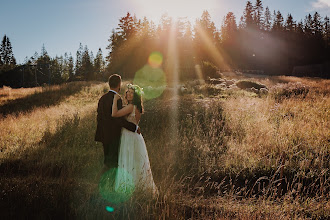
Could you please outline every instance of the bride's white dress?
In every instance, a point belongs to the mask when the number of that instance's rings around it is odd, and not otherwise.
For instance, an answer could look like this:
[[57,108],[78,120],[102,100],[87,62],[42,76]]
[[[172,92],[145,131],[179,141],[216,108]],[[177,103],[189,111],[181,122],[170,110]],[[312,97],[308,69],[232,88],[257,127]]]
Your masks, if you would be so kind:
[[[115,191],[118,192],[128,193],[132,193],[136,190],[141,190],[145,192],[149,192],[155,195],[157,193],[157,189],[153,179],[148,155],[145,143],[142,134],[134,133],[124,128],[122,128],[121,140],[120,145],[118,163],[118,170],[116,175],[115,184]],[[135,117],[135,110],[136,106],[134,106],[133,110],[127,118],[127,120],[137,125],[138,124]]]

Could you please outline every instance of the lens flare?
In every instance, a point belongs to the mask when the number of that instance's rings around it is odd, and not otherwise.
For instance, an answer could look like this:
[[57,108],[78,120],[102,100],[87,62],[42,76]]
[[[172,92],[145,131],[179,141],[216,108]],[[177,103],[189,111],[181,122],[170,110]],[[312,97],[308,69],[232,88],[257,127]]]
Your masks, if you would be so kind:
[[152,52],[149,57],[148,59],[148,63],[151,67],[155,68],[159,68],[162,64],[163,60],[163,55],[159,52]]
[[138,85],[143,88],[144,94],[144,98],[148,100],[156,98],[160,96],[163,92],[166,87],[166,78],[165,74],[163,70],[159,68],[155,68],[149,65],[145,65],[145,66],[136,72],[135,77],[133,83]]
[[[134,192],[135,188],[134,181],[132,177],[126,170],[119,168],[113,168],[104,173],[102,176],[98,186],[99,187],[99,191],[102,197],[109,202],[116,204],[118,204],[126,201],[131,197]],[[121,176],[125,176],[125,187],[124,185],[120,186],[115,192],[115,179],[117,174]],[[107,211],[108,211],[112,209],[107,210],[109,209],[106,207]]]
[[106,206],[106,210],[109,212],[113,212],[114,210],[114,208],[109,206]]

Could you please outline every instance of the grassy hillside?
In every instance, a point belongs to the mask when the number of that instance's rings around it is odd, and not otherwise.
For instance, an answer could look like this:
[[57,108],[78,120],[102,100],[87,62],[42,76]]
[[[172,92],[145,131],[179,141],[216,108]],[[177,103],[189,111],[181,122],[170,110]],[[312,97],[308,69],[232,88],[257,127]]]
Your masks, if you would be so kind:
[[[330,150],[330,80],[287,77],[253,78],[242,75],[229,75],[219,84],[205,84],[199,81],[187,82],[181,88],[165,88],[162,96],[145,102],[145,113],[142,117],[140,125],[147,146],[155,182],[159,189],[160,195],[156,198],[149,198],[139,193],[133,194],[131,199],[123,203],[115,204],[110,203],[100,194],[98,174],[102,167],[103,155],[101,144],[94,141],[97,101],[108,89],[107,83],[89,82],[77,82],[59,86],[45,87],[30,89],[11,89],[7,87],[0,90],[0,218],[19,218],[23,217],[44,218],[130,219],[217,219],[230,218],[249,219],[254,218],[269,219],[280,218],[285,219],[330,218],[329,164]],[[107,205],[113,207],[114,211],[110,212],[106,210]]]

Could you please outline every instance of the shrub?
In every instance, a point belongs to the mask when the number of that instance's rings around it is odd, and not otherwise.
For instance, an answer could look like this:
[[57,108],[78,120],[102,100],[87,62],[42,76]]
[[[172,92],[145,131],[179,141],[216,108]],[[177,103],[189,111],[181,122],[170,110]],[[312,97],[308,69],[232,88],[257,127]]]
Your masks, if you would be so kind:
[[297,96],[301,96],[304,99],[309,91],[309,87],[304,85],[303,84],[298,82],[299,83],[295,83],[281,84],[277,85],[272,88],[270,93],[275,99],[276,100],[281,100],[285,98],[289,98]]
[[202,61],[201,66],[202,71],[204,79],[207,79],[208,77],[213,78],[219,78],[222,76],[217,72],[219,71],[217,67],[212,63],[207,61]]
[[237,87],[241,89],[249,89],[254,88],[260,90],[258,89],[264,88],[268,88],[265,85],[255,82],[247,80],[240,80],[242,81],[238,81],[236,84]]
[[194,87],[195,92],[198,94],[203,94],[209,96],[215,96],[219,94],[223,91],[224,91],[224,88],[222,86],[218,85],[215,85],[205,84],[203,85]]

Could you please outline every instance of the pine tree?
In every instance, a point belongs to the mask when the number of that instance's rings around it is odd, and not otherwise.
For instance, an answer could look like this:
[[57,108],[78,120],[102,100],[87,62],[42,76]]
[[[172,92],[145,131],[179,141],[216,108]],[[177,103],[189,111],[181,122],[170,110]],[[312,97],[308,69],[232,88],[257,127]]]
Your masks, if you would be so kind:
[[299,21],[296,27],[296,33],[297,33],[301,36],[303,36],[304,32],[304,25],[302,20],[300,21]]
[[240,18],[239,25],[239,29],[244,29],[246,27],[245,24],[244,20],[244,16],[241,16]]
[[1,59],[1,62],[3,66],[3,69],[8,70],[12,68],[16,65],[16,59],[15,59],[13,54],[12,47],[11,43],[9,39],[5,34],[4,36],[1,45],[0,55]]
[[41,57],[48,56],[48,53],[45,48],[45,47],[44,43],[41,50],[41,56],[43,56]]
[[247,28],[252,28],[254,24],[253,15],[254,12],[252,3],[249,1],[247,1],[245,9],[243,14],[244,20],[244,26]]
[[2,51],[1,49],[1,53],[2,61],[4,65],[8,65],[9,64],[8,59],[9,61],[9,56],[7,46],[7,37],[8,36],[4,35],[1,45]]
[[34,65],[38,64],[37,63],[38,57],[39,59],[39,55],[35,50],[35,54],[34,52],[33,56],[31,56],[30,61],[31,59],[31,64]]
[[[115,30],[113,30],[109,40],[108,41],[110,42],[106,49],[110,49],[108,56],[106,57],[109,64],[109,72],[116,72],[120,74],[124,77],[125,74],[132,74],[129,66],[123,64],[131,61],[131,57],[140,39],[138,36],[138,28],[142,27],[141,21],[131,16],[132,15],[128,12],[126,16],[121,18],[119,21],[118,27],[115,32]],[[130,43],[126,43],[127,40]],[[126,76],[129,77],[131,76]]]
[[223,42],[225,42],[233,38],[237,31],[236,17],[235,16],[233,13],[234,12],[229,12],[224,19],[223,26],[222,24],[221,31],[221,37]]
[[184,36],[183,36],[185,40],[191,43],[193,39],[192,26],[190,22],[188,21],[185,26],[184,29],[185,29],[184,32]]
[[304,32],[307,36],[311,36],[313,33],[313,20],[311,14],[309,14],[305,17],[304,26]]
[[217,37],[218,33],[217,33],[215,25],[213,21],[211,21],[211,17],[208,11],[206,9],[205,12],[204,10],[200,19],[197,19],[194,29],[195,34],[195,38],[200,38],[200,32],[203,32],[209,39],[209,40],[215,44],[216,42]]
[[274,32],[275,31],[282,31],[283,29],[283,25],[284,27],[283,22],[284,20],[282,15],[280,11],[277,11],[276,16],[273,27]]
[[46,49],[45,48],[44,43],[41,49],[41,53],[37,60],[37,64],[40,66],[44,67],[49,65],[50,63],[51,58],[50,58]]
[[272,17],[273,19],[272,25],[273,23],[272,27],[272,31],[273,30],[275,25],[277,14],[275,10],[274,9]]
[[80,76],[82,73],[81,69],[82,65],[83,48],[82,43],[81,42],[79,45],[79,48],[76,53],[76,63],[75,72],[76,76]]
[[134,21],[134,19],[128,11],[126,17],[122,17],[120,20],[119,24],[119,28],[117,28],[119,36],[121,37],[123,41],[125,41],[127,40],[135,34],[136,30],[136,25]]
[[41,49],[41,53],[37,60],[36,64],[37,72],[40,73],[38,79],[38,83],[46,83],[50,84],[52,83],[51,81],[52,77],[50,71],[51,64],[51,60],[45,47],[43,43],[43,45]]
[[194,40],[194,46],[197,52],[197,56],[198,56],[200,60],[210,61],[211,59],[208,47],[210,47],[210,45],[217,46],[219,42],[218,43],[219,38],[219,34],[216,29],[215,25],[213,21],[211,21],[211,17],[208,11],[206,9],[202,14],[201,18],[196,20],[196,22],[194,28],[195,35]]
[[254,8],[254,15],[253,19],[258,29],[262,29],[263,27],[263,18],[262,14],[263,12],[263,8],[262,1],[260,0],[256,0],[256,2]]
[[326,46],[327,47],[329,48],[330,40],[330,20],[328,16],[327,15],[324,19],[323,28],[323,35],[325,40]]
[[229,12],[224,19],[221,29],[221,47],[231,59],[226,60],[226,62],[229,66],[234,67],[238,64],[234,61],[239,58],[237,57],[239,53],[238,54],[239,43],[238,41],[239,33],[236,21],[236,18],[233,12]]
[[266,7],[265,12],[265,16],[264,25],[263,25],[265,30],[268,31],[272,30],[271,29],[272,23],[272,18],[271,13],[268,7]]
[[295,22],[293,19],[292,15],[290,14],[288,14],[288,16],[286,20],[285,27],[286,31],[287,31],[291,32],[295,30],[296,23]]
[[315,12],[313,16],[312,26],[312,30],[313,34],[319,37],[323,36],[322,35],[322,22],[320,14],[317,12]]
[[69,77],[69,73],[68,69],[69,59],[67,52],[65,52],[63,58],[63,69],[62,78],[64,81],[68,81]]
[[104,62],[101,48],[100,47],[96,55],[94,62],[94,70],[97,78],[103,78],[104,66]]
[[63,81],[62,78],[62,58],[57,56],[55,58],[51,59],[51,67],[52,79],[52,83],[58,84],[62,82]]
[[106,58],[107,62],[110,63],[114,62],[114,59],[115,57],[113,52],[118,48],[120,44],[119,43],[119,37],[117,32],[113,29],[112,28],[112,33],[109,39],[108,38],[109,44],[109,45],[105,48],[109,50],[109,53],[107,57]]
[[193,77],[191,75],[194,71],[194,65],[195,65],[194,61],[194,57],[193,53],[194,53],[192,45],[193,45],[193,37],[192,26],[190,22],[188,20],[185,24],[184,28],[183,41],[181,47],[182,45],[182,49],[181,53],[182,57],[180,60],[180,64],[182,69],[180,72],[181,72],[181,76],[186,78],[188,77],[189,78]]
[[154,23],[151,22],[153,21],[149,21],[146,17],[144,17],[142,22],[141,25],[140,29],[137,29],[141,31],[137,31],[142,35],[146,37],[144,38],[150,39],[154,37],[155,37],[155,28]]
[[74,74],[74,63],[73,58],[71,54],[70,52],[70,54],[68,64],[68,65],[69,81],[73,80]]
[[90,54],[87,46],[85,46],[82,57],[81,65],[81,69],[83,77],[88,80],[94,79],[93,78],[93,66],[90,58]]

